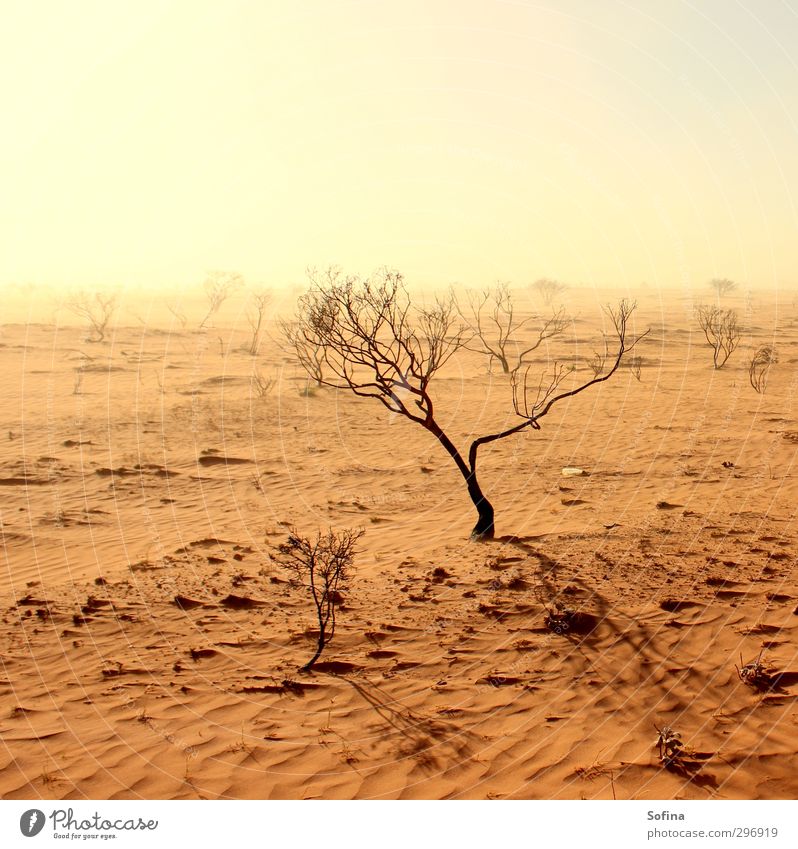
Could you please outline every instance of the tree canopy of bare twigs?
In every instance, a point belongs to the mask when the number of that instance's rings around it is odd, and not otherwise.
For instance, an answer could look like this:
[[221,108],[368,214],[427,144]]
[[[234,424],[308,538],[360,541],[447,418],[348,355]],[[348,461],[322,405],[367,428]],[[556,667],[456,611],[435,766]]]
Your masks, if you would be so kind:
[[752,386],[757,393],[762,394],[766,388],[770,369],[772,365],[778,362],[778,356],[774,347],[765,345],[758,348],[753,355],[749,365],[749,379]]
[[558,281],[547,278],[540,278],[531,284],[533,289],[540,295],[547,306],[551,306],[555,299],[559,295],[564,291],[566,287]]
[[[494,288],[466,292],[466,305],[458,305],[458,311],[463,321],[469,325],[474,336],[463,345],[468,349],[489,357],[490,362],[497,361],[505,374],[522,365],[528,355],[540,347],[543,342],[562,332],[568,323],[562,307],[547,318],[539,320],[536,316],[518,317],[508,283],[500,282]],[[518,333],[534,321],[537,325],[531,341],[519,342]]]
[[235,272],[213,271],[208,273],[203,285],[209,307],[199,326],[200,329],[204,328],[209,320],[217,314],[222,305],[243,283],[243,276]]
[[336,531],[330,528],[326,533],[318,532],[315,538],[301,536],[295,529],[291,529],[287,541],[279,546],[274,559],[282,565],[292,571],[297,582],[306,587],[312,599],[317,619],[319,630],[316,650],[307,663],[302,666],[300,671],[310,671],[334,636],[336,624],[336,610],[341,601],[340,591],[344,589],[350,577],[350,571],[355,557],[357,544],[364,533],[362,529]]
[[737,284],[733,281],[727,278],[714,278],[708,282],[709,287],[715,291],[719,299],[737,289]]
[[268,307],[272,299],[272,292],[268,289],[259,289],[253,291],[250,296],[246,314],[251,333],[250,341],[247,347],[248,353],[254,356],[258,353],[266,319]]
[[318,341],[308,337],[301,329],[301,322],[297,320],[290,321],[281,318],[278,322],[284,343],[283,348],[288,350],[295,355],[297,360],[308,376],[314,381],[316,386],[320,387],[324,385],[324,349]]
[[696,309],[696,314],[699,325],[713,351],[713,362],[715,370],[723,367],[739,344],[742,336],[742,331],[739,325],[736,311],[732,309],[722,309],[716,306],[706,305],[699,305]]
[[644,334],[633,336],[628,325],[635,306],[624,301],[607,313],[613,325],[617,347],[608,370],[601,376],[563,386],[566,377],[573,372],[556,363],[552,374],[542,377],[536,391],[529,381],[530,366],[520,366],[511,372],[513,409],[523,421],[507,429],[475,438],[464,456],[441,427],[436,417],[430,386],[435,374],[470,340],[470,334],[460,322],[457,307],[452,296],[437,299],[431,307],[414,307],[398,272],[386,270],[370,278],[346,277],[335,271],[313,278],[310,290],[299,299],[299,334],[322,350],[326,385],[345,388],[359,396],[374,398],[390,410],[425,428],[438,440],[459,469],[479,518],[471,534],[476,540],[494,537],[494,508],[481,489],[476,472],[479,447],[521,432],[527,428],[540,429],[540,421],[556,404],[610,378]]
[[117,307],[118,298],[116,294],[107,295],[97,292],[90,295],[82,291],[71,296],[65,303],[66,308],[75,315],[87,322],[90,331],[89,342],[100,342],[104,340],[108,325]]

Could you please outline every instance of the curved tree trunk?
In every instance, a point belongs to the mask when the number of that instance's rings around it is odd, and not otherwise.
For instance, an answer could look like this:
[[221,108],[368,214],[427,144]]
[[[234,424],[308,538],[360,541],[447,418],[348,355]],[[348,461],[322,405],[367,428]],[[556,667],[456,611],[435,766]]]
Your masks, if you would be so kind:
[[483,493],[479,485],[475,469],[468,466],[455,446],[433,419],[424,425],[441,443],[452,458],[465,479],[469,495],[478,513],[478,520],[471,533],[471,538],[477,540],[494,538],[494,509],[492,505]]
[[314,665],[321,655],[326,643],[324,634],[321,632],[318,639],[317,648],[311,659],[301,667],[299,669],[300,672],[307,672],[311,671]]
[[469,495],[477,510],[478,514],[478,520],[471,533],[472,539],[493,539],[495,530],[494,527],[494,508],[482,492],[474,472],[467,480],[468,489]]

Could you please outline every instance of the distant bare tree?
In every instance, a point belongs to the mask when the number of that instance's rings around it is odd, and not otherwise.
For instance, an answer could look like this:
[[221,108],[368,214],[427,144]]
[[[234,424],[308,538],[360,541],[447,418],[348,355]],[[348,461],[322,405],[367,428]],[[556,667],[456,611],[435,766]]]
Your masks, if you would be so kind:
[[[496,359],[505,374],[509,374],[513,368],[523,364],[526,357],[538,348],[546,340],[561,333],[568,324],[562,307],[546,319],[538,319],[533,314],[522,319],[517,316],[508,283],[500,282],[494,288],[466,292],[467,306],[464,308],[458,304],[458,311],[461,317],[470,327],[474,336],[463,344],[467,349],[488,356],[491,363]],[[533,320],[540,322],[532,341],[527,343],[519,343],[517,334]]]
[[247,349],[250,354],[255,356],[259,349],[265,318],[266,320],[267,309],[272,299],[272,292],[268,289],[260,289],[252,292],[250,298],[250,302],[246,313],[251,332],[251,338]]
[[201,330],[206,324],[219,310],[221,306],[243,283],[243,278],[238,272],[212,271],[207,276],[203,285],[208,303],[208,309],[206,314],[199,326]]
[[178,304],[171,302],[167,302],[166,306],[169,311],[180,324],[181,328],[185,329],[187,325],[187,318],[185,312]]
[[536,290],[541,296],[544,302],[547,306],[551,306],[557,296],[564,292],[566,287],[558,281],[547,278],[541,278],[532,283],[532,288]]
[[117,307],[118,298],[116,294],[106,295],[96,292],[92,296],[83,292],[79,292],[73,295],[66,301],[65,305],[68,310],[88,323],[90,334],[87,341],[92,342],[100,342],[104,340],[108,325]]
[[732,280],[725,278],[713,278],[708,284],[716,293],[719,299],[737,289],[737,284]]
[[762,394],[766,389],[769,372],[772,365],[778,362],[778,358],[776,350],[771,346],[760,346],[753,355],[749,365],[749,379],[752,386],[757,393]]
[[713,362],[715,370],[722,368],[739,344],[742,334],[736,311],[729,309],[725,310],[715,306],[699,305],[696,309],[696,314],[699,325],[705,336],[708,343],[713,350]]
[[341,604],[340,590],[346,587],[356,551],[356,546],[363,534],[364,530],[350,530],[319,532],[314,539],[301,536],[295,529],[291,529],[287,541],[279,546],[275,560],[293,572],[298,582],[309,590],[315,609],[319,631],[315,653],[299,670],[310,671],[334,636],[336,623],[336,610]]
[[452,296],[438,300],[429,308],[413,307],[399,272],[386,270],[371,278],[343,277],[338,272],[313,281],[310,291],[299,299],[300,335],[323,350],[326,385],[346,388],[358,396],[374,398],[391,411],[424,428],[438,440],[459,469],[479,518],[471,534],[476,540],[494,537],[494,508],[481,490],[477,475],[478,448],[530,428],[540,430],[540,421],[557,403],[610,378],[641,337],[630,337],[628,323],[635,307],[623,300],[617,309],[608,311],[617,335],[617,353],[606,375],[557,391],[566,376],[564,369],[556,363],[552,377],[543,378],[536,399],[530,400],[528,377],[530,366],[511,371],[514,410],[523,420],[510,428],[474,439],[465,457],[436,420],[430,386],[432,379],[470,337],[458,320],[458,312]]
[[300,365],[319,388],[324,385],[324,347],[316,340],[308,337],[301,331],[301,324],[299,320],[290,321],[281,319],[278,323],[281,330],[285,345],[296,357]]

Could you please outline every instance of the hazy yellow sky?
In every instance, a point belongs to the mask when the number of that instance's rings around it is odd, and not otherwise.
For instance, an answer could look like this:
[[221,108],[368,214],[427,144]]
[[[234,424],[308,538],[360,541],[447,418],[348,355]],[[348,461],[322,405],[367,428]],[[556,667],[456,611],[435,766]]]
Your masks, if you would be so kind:
[[798,284],[798,65],[798,0],[538,0],[455,0],[244,2],[78,0],[34,3],[3,0],[0,42],[3,130],[0,140],[0,283],[76,286],[198,285],[208,268],[234,269],[273,286],[303,280],[305,266],[335,264],[363,273],[383,263],[403,269],[411,279],[436,284],[490,282],[500,277],[522,284],[544,275],[570,282],[690,286],[721,274],[758,288]]

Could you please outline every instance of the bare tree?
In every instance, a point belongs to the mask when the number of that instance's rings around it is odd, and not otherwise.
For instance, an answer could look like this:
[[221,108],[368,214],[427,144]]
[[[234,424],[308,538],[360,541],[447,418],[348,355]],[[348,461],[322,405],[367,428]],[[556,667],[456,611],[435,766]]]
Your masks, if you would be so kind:
[[517,333],[537,317],[532,315],[520,319],[516,314],[510,287],[507,283],[497,283],[493,289],[484,289],[480,292],[466,291],[467,307],[457,307],[461,318],[472,328],[473,336],[464,346],[469,350],[487,356],[491,363],[496,359],[505,374],[509,374],[513,369],[523,364],[525,358],[542,345],[545,340],[562,333],[568,322],[562,307],[556,311],[548,318],[542,320],[531,342],[522,344],[518,342]]
[[166,306],[169,311],[180,324],[182,329],[185,329],[187,325],[187,318],[185,312],[178,304],[171,302],[167,302]]
[[319,630],[316,650],[308,662],[301,667],[299,671],[310,671],[321,655],[325,647],[334,637],[336,622],[336,610],[341,604],[340,590],[346,586],[356,551],[356,546],[363,534],[364,530],[350,530],[319,532],[314,539],[299,535],[295,529],[291,529],[287,541],[279,546],[275,560],[292,571],[299,583],[309,590],[315,609]]
[[278,323],[281,330],[285,345],[296,357],[301,366],[318,387],[324,386],[324,350],[322,345],[316,340],[307,336],[302,332],[300,320],[289,321],[281,319]]
[[532,288],[536,290],[541,296],[545,304],[549,307],[554,301],[554,299],[564,291],[566,287],[558,281],[547,278],[541,278],[532,283]]
[[737,289],[737,284],[732,280],[725,278],[713,278],[708,284],[716,293],[719,299]]
[[742,334],[736,311],[729,309],[725,310],[715,306],[699,305],[696,309],[696,314],[699,325],[705,336],[708,344],[712,347],[714,368],[719,369],[723,367],[740,342]]
[[268,289],[261,289],[251,292],[250,301],[246,314],[251,333],[251,338],[247,349],[250,354],[254,356],[258,353],[259,348],[268,306],[272,299],[272,292]]
[[776,350],[771,346],[760,346],[753,355],[749,365],[749,379],[752,386],[757,393],[762,394],[766,389],[769,372],[772,365],[778,362],[778,356]]
[[117,307],[118,298],[116,294],[106,295],[96,292],[92,296],[82,292],[73,295],[65,304],[66,308],[75,315],[86,321],[89,325],[90,335],[87,341],[92,342],[100,342],[104,340],[108,325]]
[[206,314],[199,326],[201,330],[206,324],[219,310],[221,306],[243,282],[243,278],[239,273],[220,271],[209,272],[203,285],[208,303],[208,309]]
[[391,411],[423,427],[438,440],[459,469],[479,518],[471,536],[478,539],[494,537],[494,508],[481,490],[477,475],[478,448],[530,428],[540,429],[540,421],[555,404],[613,376],[623,357],[641,337],[630,338],[627,324],[635,306],[623,301],[616,310],[608,310],[617,336],[617,354],[608,372],[558,393],[557,389],[566,376],[563,369],[555,363],[555,373],[536,401],[530,403],[527,388],[529,366],[512,371],[514,411],[524,420],[510,428],[474,439],[465,457],[436,420],[430,386],[433,377],[470,338],[458,320],[457,307],[451,294],[428,308],[414,308],[399,273],[386,270],[372,278],[343,277],[336,272],[313,282],[310,291],[300,299],[300,334],[323,350],[326,385],[346,388],[358,396],[375,398]]

